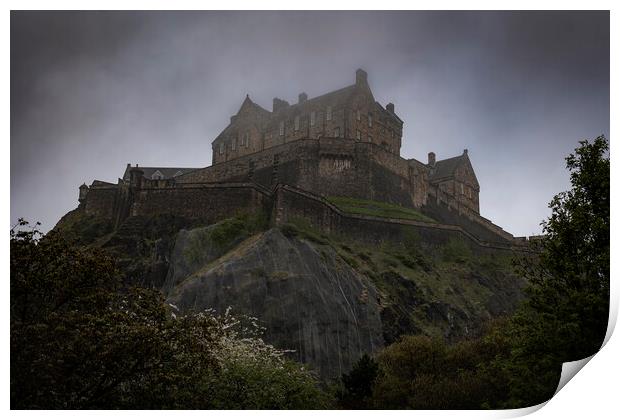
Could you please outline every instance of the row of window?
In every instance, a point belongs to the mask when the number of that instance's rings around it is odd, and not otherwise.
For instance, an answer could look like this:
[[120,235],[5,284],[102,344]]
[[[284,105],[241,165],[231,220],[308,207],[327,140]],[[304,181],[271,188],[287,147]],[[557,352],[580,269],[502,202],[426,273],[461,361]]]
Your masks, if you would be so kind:
[[[249,132],[245,132],[241,138],[239,143],[239,147],[243,146],[248,147],[249,145],[249,139],[250,137]],[[233,151],[237,149],[237,137],[233,137],[231,140],[231,150],[234,150]],[[226,146],[225,142],[221,142],[219,145],[219,152],[220,154],[224,154]]]
[[[300,117],[299,115],[294,118],[294,131],[300,131]],[[332,107],[328,106],[325,113],[327,121],[331,121],[333,116],[332,111]],[[311,127],[316,125],[316,111],[312,111],[310,114],[310,125]],[[284,137],[285,131],[285,125],[284,121],[280,121],[279,126],[279,135]],[[368,127],[373,127],[373,119],[372,114],[368,114]],[[361,119],[361,111],[357,109],[356,117],[359,122]]]

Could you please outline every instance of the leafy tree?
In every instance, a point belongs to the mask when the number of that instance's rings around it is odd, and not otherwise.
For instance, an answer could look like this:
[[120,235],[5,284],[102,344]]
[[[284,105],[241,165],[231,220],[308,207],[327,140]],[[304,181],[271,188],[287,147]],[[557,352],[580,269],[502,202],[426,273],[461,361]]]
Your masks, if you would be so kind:
[[342,382],[343,388],[338,395],[339,403],[344,409],[364,409],[371,408],[372,389],[377,379],[379,372],[379,364],[365,353],[355,364],[349,373],[342,375]]
[[574,153],[566,158],[567,168],[570,172],[571,190],[556,195],[550,203],[552,216],[542,224],[544,235],[539,244],[540,255],[522,260],[519,265],[523,274],[528,280],[527,299],[515,316],[507,333],[511,339],[513,350],[509,358],[498,362],[498,366],[506,371],[511,379],[511,391],[507,406],[519,407],[537,404],[551,398],[557,386],[562,363],[587,357],[599,350],[607,329],[609,298],[610,229],[609,192],[610,161],[607,153],[609,145],[605,137],[601,136],[592,141],[582,141]]
[[55,232],[43,236],[35,229],[27,230],[27,223],[20,220],[19,229],[11,231],[11,408],[90,408],[151,408],[324,408],[331,402],[319,388],[315,377],[301,366],[286,360],[283,354],[261,340],[254,320],[204,312],[181,316],[164,303],[162,294],[154,290],[122,287],[113,259],[98,249],[74,248]]

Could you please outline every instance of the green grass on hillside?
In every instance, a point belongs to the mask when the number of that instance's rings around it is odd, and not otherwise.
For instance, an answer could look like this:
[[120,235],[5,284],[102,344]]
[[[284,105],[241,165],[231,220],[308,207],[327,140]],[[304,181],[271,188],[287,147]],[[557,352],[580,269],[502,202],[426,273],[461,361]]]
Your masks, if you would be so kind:
[[432,223],[436,223],[435,220],[413,209],[394,204],[375,201],[362,199],[358,199],[347,197],[328,197],[328,200],[345,212],[350,213],[389,218],[395,218],[419,221]]

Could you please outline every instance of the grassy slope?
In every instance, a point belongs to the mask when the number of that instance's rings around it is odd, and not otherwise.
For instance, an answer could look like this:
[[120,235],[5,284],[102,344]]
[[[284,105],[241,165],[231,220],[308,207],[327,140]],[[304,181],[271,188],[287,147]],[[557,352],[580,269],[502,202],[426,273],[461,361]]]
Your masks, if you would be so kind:
[[394,204],[362,199],[357,199],[346,197],[328,197],[328,200],[345,212],[350,213],[357,214],[390,218],[396,218],[426,222],[437,223],[434,219],[424,215],[416,210]]
[[346,263],[371,280],[379,290],[383,309],[384,335],[388,343],[405,333],[415,333],[452,339],[476,334],[479,327],[488,320],[499,315],[511,313],[519,299],[523,281],[514,274],[511,263],[513,256],[504,252],[476,256],[465,242],[455,240],[442,247],[429,249],[419,245],[414,238],[406,244],[393,244],[385,243],[379,246],[355,242],[347,238],[324,234],[313,229],[301,220],[282,227],[285,235],[294,235],[308,239],[318,248],[332,247]]

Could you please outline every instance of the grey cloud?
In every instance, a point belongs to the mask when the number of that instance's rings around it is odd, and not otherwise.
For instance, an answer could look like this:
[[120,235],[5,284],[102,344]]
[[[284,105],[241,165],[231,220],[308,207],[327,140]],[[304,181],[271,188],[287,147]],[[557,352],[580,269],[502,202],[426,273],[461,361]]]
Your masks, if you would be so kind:
[[481,212],[516,235],[539,233],[539,222],[548,215],[547,204],[554,194],[569,187],[563,159],[581,139],[609,133],[609,12],[11,12],[11,220],[21,216],[40,221],[49,230],[64,213],[77,205],[77,185],[97,179],[115,181],[128,162],[164,166],[207,166],[210,162],[210,143],[237,110],[246,94],[268,109],[274,96],[294,101],[302,90],[312,97],[352,83],[356,67],[367,69],[371,86],[380,103],[393,102],[405,125],[402,155],[424,160],[431,149],[441,158],[457,155],[468,147],[481,184]]

